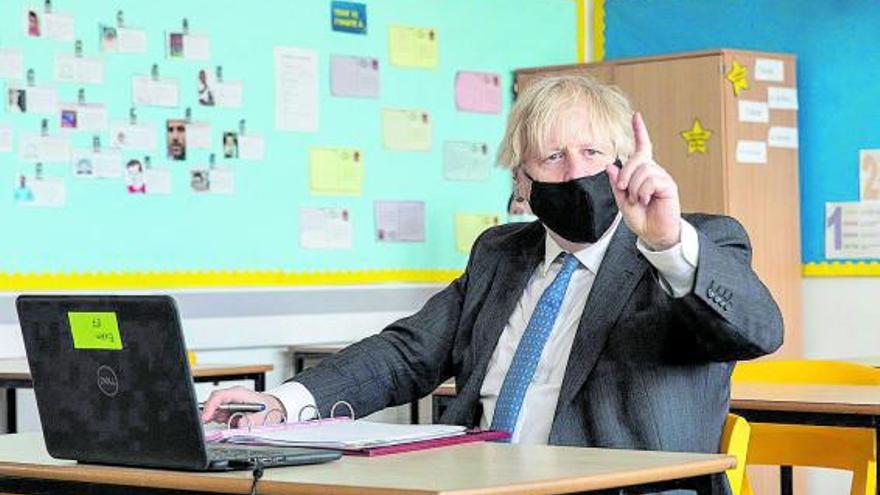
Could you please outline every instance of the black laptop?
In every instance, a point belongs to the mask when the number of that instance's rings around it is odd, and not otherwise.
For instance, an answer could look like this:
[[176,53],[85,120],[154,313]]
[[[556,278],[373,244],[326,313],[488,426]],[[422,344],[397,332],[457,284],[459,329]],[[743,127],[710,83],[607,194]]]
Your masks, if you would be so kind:
[[266,466],[312,464],[338,459],[340,452],[317,449],[256,447],[206,444],[197,404],[178,314],[174,300],[166,296],[20,296],[17,300],[17,309],[24,340],[46,446],[50,456],[83,462],[187,470],[216,470],[249,469],[258,465]]

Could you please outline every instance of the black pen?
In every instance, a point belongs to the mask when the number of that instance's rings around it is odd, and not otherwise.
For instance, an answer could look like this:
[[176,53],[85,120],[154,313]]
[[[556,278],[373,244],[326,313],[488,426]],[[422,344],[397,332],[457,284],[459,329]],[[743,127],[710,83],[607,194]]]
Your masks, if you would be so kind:
[[[238,402],[231,402],[220,404],[217,409],[233,413],[240,412],[246,413],[261,412],[265,410],[266,408],[265,404],[260,403]],[[199,409],[204,409],[204,403],[199,403]]]

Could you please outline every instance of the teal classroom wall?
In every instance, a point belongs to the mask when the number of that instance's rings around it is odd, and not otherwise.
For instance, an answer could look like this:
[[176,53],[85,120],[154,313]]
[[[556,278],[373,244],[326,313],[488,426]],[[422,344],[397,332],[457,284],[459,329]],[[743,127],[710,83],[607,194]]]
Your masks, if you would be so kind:
[[[461,269],[467,256],[455,250],[453,216],[456,211],[503,214],[510,187],[509,173],[494,167],[488,182],[456,182],[443,180],[442,147],[443,140],[485,141],[495,153],[511,102],[512,70],[519,67],[571,63],[576,59],[575,3],[565,0],[387,0],[367,3],[368,31],[366,36],[335,32],[330,29],[330,2],[313,0],[244,2],[170,1],[73,2],[55,0],[53,10],[76,14],[76,37],[83,40],[84,54],[105,57],[105,84],[86,87],[86,101],[107,103],[111,121],[127,120],[131,101],[131,76],[149,74],[152,63],[159,64],[161,77],[178,78],[181,90],[180,109],[141,107],[136,110],[140,122],[153,122],[161,130],[167,118],[183,118],[185,106],[193,107],[193,120],[212,123],[214,150],[189,150],[186,162],[167,162],[164,158],[164,132],[160,132],[160,149],[152,155],[153,164],[171,167],[174,192],[171,196],[129,196],[122,180],[75,180],[68,165],[46,164],[43,175],[63,178],[68,183],[66,208],[22,208],[11,199],[17,175],[33,173],[34,164],[19,161],[17,151],[20,134],[39,132],[42,116],[14,115],[0,108],[0,122],[14,126],[14,153],[0,153],[0,181],[7,193],[0,187],[0,274],[62,272],[245,270],[324,271],[392,269]],[[318,50],[320,126],[316,133],[282,132],[274,128],[274,46],[292,46]],[[210,151],[221,157],[220,138],[222,131],[237,131],[239,119],[246,119],[248,132],[266,137],[266,159],[262,162],[228,161],[235,172],[236,190],[233,196],[198,195],[189,190],[189,169],[207,164]],[[0,5],[0,48],[23,49],[25,68],[34,68],[37,85],[57,85],[61,102],[75,102],[79,86],[52,82],[53,54],[73,52],[73,44],[26,37],[22,25],[22,8],[43,9],[42,2],[7,0]],[[314,146],[361,148],[365,159],[363,194],[356,197],[314,196],[308,190],[308,148]],[[303,250],[299,244],[299,207],[338,206],[349,208],[355,226],[352,250]],[[382,149],[379,113],[384,106],[430,110],[434,122],[431,152],[401,152]],[[426,210],[426,243],[376,243],[372,201],[376,200],[425,200]],[[380,60],[381,96],[378,100],[332,97],[329,88],[329,55],[375,56]],[[394,24],[437,28],[440,64],[436,69],[399,68],[388,63],[388,26]],[[504,89],[502,114],[463,113],[455,110],[453,82],[457,70],[500,72]],[[196,76],[199,69],[212,69],[222,64],[225,80],[242,79],[244,86],[243,109],[201,108],[197,102]],[[98,23],[115,24],[117,9],[123,9],[126,25],[148,31],[147,55],[101,54],[98,44]],[[188,19],[191,33],[211,36],[211,61],[204,62],[165,59],[164,32],[179,31],[183,17]],[[92,133],[74,134],[74,148],[90,148]],[[50,134],[59,133],[58,118],[51,118]],[[123,154],[123,158],[142,157],[143,153]]]

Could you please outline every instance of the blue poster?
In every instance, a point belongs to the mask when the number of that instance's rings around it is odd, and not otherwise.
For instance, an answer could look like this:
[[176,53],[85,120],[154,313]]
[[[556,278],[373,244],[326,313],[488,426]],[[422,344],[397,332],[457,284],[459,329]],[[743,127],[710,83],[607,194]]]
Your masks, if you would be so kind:
[[358,34],[366,34],[367,28],[367,19],[366,4],[341,1],[331,1],[332,30]]

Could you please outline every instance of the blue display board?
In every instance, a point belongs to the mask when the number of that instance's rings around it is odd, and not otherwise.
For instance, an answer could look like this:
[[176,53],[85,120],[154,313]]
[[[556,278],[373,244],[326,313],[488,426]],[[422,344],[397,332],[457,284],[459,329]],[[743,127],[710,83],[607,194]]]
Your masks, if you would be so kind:
[[880,51],[876,48],[880,39],[880,4],[868,0],[841,2],[813,0],[726,1],[605,0],[605,47],[607,59],[721,48],[741,49],[791,53],[797,56],[799,102],[800,174],[802,257],[804,263],[824,263],[825,203],[859,200],[859,150],[880,148],[877,123],[880,118]]
[[[331,12],[331,5],[352,3],[310,0],[245,2],[188,1],[52,2],[52,12],[75,15],[75,38],[82,41],[83,56],[104,58],[104,84],[86,85],[59,83],[53,79],[54,56],[74,53],[74,43],[49,40],[28,35],[27,10],[45,14],[42,0],[8,0],[0,4],[0,49],[22,50],[25,69],[34,69],[36,86],[55,86],[62,102],[76,102],[78,89],[84,86],[87,103],[106,103],[111,121],[127,121],[132,103],[132,76],[149,75],[155,63],[162,77],[180,81],[179,108],[137,107],[137,121],[154,123],[160,132],[159,150],[153,153],[152,164],[170,167],[173,191],[170,195],[130,195],[121,180],[77,180],[68,164],[44,164],[42,175],[66,181],[66,200],[63,208],[23,208],[12,196],[20,174],[34,174],[34,163],[19,158],[18,145],[23,134],[39,133],[42,116],[16,113],[0,107],[0,125],[12,125],[13,151],[0,154],[0,185],[6,185],[6,200],[0,199],[0,227],[5,234],[0,247],[0,276],[54,274],[190,272],[255,270],[299,273],[386,270],[461,270],[467,255],[455,249],[454,214],[460,211],[503,215],[510,189],[510,173],[494,167],[486,181],[454,181],[443,179],[443,142],[448,141],[487,142],[494,155],[512,99],[512,70],[521,67],[573,63],[577,55],[575,3],[556,0],[442,0],[361,2],[368,25],[337,29],[351,13]],[[275,128],[275,80],[273,49],[278,46],[306,48],[318,52],[319,126],[317,132],[286,132]],[[266,159],[256,162],[217,159],[235,171],[234,195],[199,194],[192,192],[190,170],[208,163],[210,153],[222,155],[222,132],[238,130],[239,120],[245,119],[248,133],[265,137]],[[314,147],[352,147],[364,152],[363,190],[355,196],[314,195],[309,188],[309,148]],[[354,229],[351,249],[303,249],[298,235],[300,207],[346,207]],[[425,203],[425,242],[379,243],[376,238],[373,200],[411,200]],[[331,54],[378,58],[382,91],[378,99],[333,97],[329,80]],[[409,108],[429,111],[433,124],[430,151],[392,151],[382,146],[381,117],[382,108]],[[393,66],[389,60],[389,27],[395,25],[433,28],[438,40],[439,65],[428,69]],[[502,90],[502,111],[496,114],[463,112],[456,109],[454,85],[458,70],[499,73]],[[170,162],[164,155],[166,119],[183,118],[186,107],[191,107],[193,120],[212,124],[212,148],[188,151],[185,162]],[[198,71],[213,73],[219,64],[226,80],[243,81],[244,106],[236,109],[199,106]],[[148,50],[143,54],[103,53],[100,46],[99,24],[117,25],[117,8],[123,12],[125,26],[145,30]],[[185,18],[191,33],[210,37],[209,61],[169,59],[166,33],[180,31]],[[91,148],[93,132],[72,132],[74,148]],[[62,119],[49,118],[49,135],[62,135]],[[5,88],[20,88],[25,81],[1,81]],[[101,132],[102,143],[109,143],[113,137]]]

